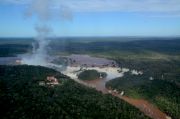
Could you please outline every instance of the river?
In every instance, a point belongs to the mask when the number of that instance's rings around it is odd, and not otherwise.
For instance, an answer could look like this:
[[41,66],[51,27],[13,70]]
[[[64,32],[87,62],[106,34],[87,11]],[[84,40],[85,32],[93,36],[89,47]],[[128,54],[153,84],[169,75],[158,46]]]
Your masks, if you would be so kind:
[[[128,69],[121,69],[122,71],[121,73],[117,72],[116,73],[117,69],[116,67],[112,68],[108,67],[103,69],[104,68],[92,67],[88,69],[94,69],[103,72],[105,72],[108,74],[107,78],[103,79],[99,79],[88,81],[82,81],[77,78],[77,74],[74,73],[74,71],[76,71],[80,69],[82,67],[69,67],[65,69],[67,70],[60,72],[70,77],[76,81],[77,82],[88,87],[94,88],[99,91],[100,91],[104,94],[108,94],[108,93],[112,94],[112,95],[117,97],[125,101],[134,106],[144,113],[146,115],[152,118],[153,119],[171,119],[171,118],[167,116],[167,115],[158,109],[158,108],[147,101],[142,99],[133,99],[126,96],[120,96],[119,94],[111,92],[111,93],[109,91],[105,86],[106,82],[115,78],[116,77],[122,77],[124,73],[128,71]],[[21,58],[17,57],[0,57],[0,65],[16,65],[17,63]],[[58,65],[56,65],[52,67],[49,67],[57,70],[60,67],[54,67]],[[111,72],[109,73],[106,72]],[[87,67],[86,68],[87,70]]]

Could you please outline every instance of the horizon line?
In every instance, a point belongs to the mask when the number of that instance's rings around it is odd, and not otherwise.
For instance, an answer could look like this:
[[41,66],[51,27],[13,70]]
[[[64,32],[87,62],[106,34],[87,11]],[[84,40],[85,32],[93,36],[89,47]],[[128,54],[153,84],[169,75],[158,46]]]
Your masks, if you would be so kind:
[[[84,38],[94,38],[92,37],[101,38],[111,37],[118,38],[180,38],[180,35],[178,36],[179,35],[175,36],[140,36],[136,35],[138,36],[61,36],[47,37],[48,38],[74,38],[72,37],[77,38],[75,37],[79,38],[81,37]],[[11,36],[7,36],[3,37],[5,36],[1,37],[0,35],[0,38],[35,38],[37,37],[29,36],[26,37],[22,36],[13,36],[15,37]]]

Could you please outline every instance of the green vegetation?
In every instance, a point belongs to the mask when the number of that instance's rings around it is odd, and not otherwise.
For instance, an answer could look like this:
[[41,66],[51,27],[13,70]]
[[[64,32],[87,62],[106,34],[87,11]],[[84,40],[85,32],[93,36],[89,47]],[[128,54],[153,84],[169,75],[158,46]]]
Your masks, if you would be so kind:
[[31,51],[32,47],[31,45],[33,40],[34,39],[28,38],[0,38],[0,57],[10,57],[15,56],[19,54],[23,54]]
[[108,75],[107,74],[103,72],[99,72],[95,70],[86,70],[82,72],[81,72],[78,76],[79,79],[84,80],[93,80],[101,78],[100,77],[100,75],[103,79],[104,78]]
[[[1,119],[43,119],[41,118],[48,119],[148,119],[148,117],[144,116],[139,110],[119,99],[110,95],[103,95],[102,93],[98,92],[94,89],[88,88],[77,83],[65,76],[51,69],[46,68],[38,66],[0,66],[0,103],[1,107],[0,115]],[[57,85],[53,87],[51,86],[40,86],[38,81],[44,81],[47,76],[55,76],[62,85]]]
[[0,45],[0,57],[9,57],[16,56],[18,54],[23,54],[27,52],[31,49],[31,45],[20,45],[14,44],[16,45],[12,44],[3,44],[5,45]]
[[[50,48],[49,53],[53,55],[53,54],[57,55],[66,54],[64,55],[76,53],[77,54],[87,54],[100,57],[104,57],[112,59],[132,59],[130,60],[137,59],[141,59],[159,60],[164,59],[162,60],[176,59],[180,60],[180,38],[153,38],[123,37],[84,37],[86,38],[80,37],[74,37],[70,38],[52,38],[52,42],[49,45]],[[26,52],[31,49],[31,45],[34,39],[30,38],[0,38],[0,48],[5,46],[2,45],[9,45],[14,47],[8,47],[9,53],[14,52],[14,54],[9,54],[8,56],[14,55],[16,53],[21,53]],[[26,50],[27,51],[15,52],[12,50],[20,47],[15,45],[25,46]],[[3,50],[0,50],[0,54],[2,54],[1,51]],[[5,57],[6,53],[4,53]],[[29,47],[26,46],[28,45]]]
[[[106,38],[106,40],[102,40],[101,38],[97,39],[98,38],[93,38],[89,41],[88,38],[84,38],[83,40],[79,40],[75,38],[71,38],[75,40],[68,39],[62,40],[56,40],[51,43],[50,46],[53,47],[52,52],[55,54],[59,54],[57,51],[69,54],[74,54],[72,53],[79,54],[87,54],[96,56],[109,58],[114,59],[142,59],[159,60],[164,59],[162,60],[175,59],[180,59],[180,42],[179,38],[170,39],[162,38],[135,38],[133,39],[129,38],[124,38],[118,37],[120,38]],[[132,40],[137,40],[135,41],[130,41]]]
[[115,79],[110,81],[106,84],[106,87],[110,87],[119,91],[125,91],[125,95],[135,98],[145,99],[153,103],[158,106],[161,110],[165,112],[171,116],[175,119],[179,119],[180,115],[180,92],[180,87],[173,82],[169,82],[166,80],[159,79],[149,80],[149,77],[145,76],[147,75],[138,76],[132,75],[128,73],[124,76],[125,77]]
[[156,79],[161,79],[166,80],[170,82],[173,82],[180,86],[180,60],[173,60],[175,59],[169,60],[139,60],[133,59],[135,60],[130,60],[116,59],[116,60],[121,67],[126,67],[130,69],[134,69],[143,71],[145,76],[148,77],[154,77]]
[[[169,114],[175,119],[180,119],[180,105],[179,97],[180,89],[179,91],[180,85],[180,38],[139,38],[135,37],[133,38],[123,37],[89,38],[75,38],[60,38],[54,39],[48,46],[52,48],[47,52],[52,55],[61,56],[75,53],[76,54],[87,54],[98,57],[103,57],[116,60],[120,67],[125,67],[131,69],[135,69],[143,72],[144,74],[141,76],[137,76],[129,74],[126,74],[125,77],[109,81],[106,86],[119,89],[117,90],[124,90],[126,95],[136,98],[143,98],[153,103],[157,106],[163,111]],[[75,115],[80,118],[86,117],[93,118],[92,116],[87,116],[86,112],[92,112],[92,114],[98,118],[97,113],[101,113],[100,114],[102,118],[115,118],[116,116],[111,115],[107,116],[106,114],[113,113],[113,115],[118,115],[119,111],[115,114],[110,110],[105,110],[100,112],[102,105],[109,106],[118,104],[110,102],[106,105],[104,101],[107,97],[103,95],[103,102],[101,99],[102,95],[91,89],[83,87],[70,80],[65,83],[60,87],[58,86],[53,89],[62,90],[63,94],[56,93],[62,97],[67,96],[68,100],[71,104],[70,106],[66,104],[67,108],[60,106],[58,101],[51,105],[58,105],[58,109],[60,110],[64,109],[67,115]],[[20,53],[30,52],[32,39],[30,40],[16,39],[14,40],[0,39],[0,56],[14,56]],[[84,72],[81,74],[82,80],[89,80],[96,79],[98,75],[97,72],[89,73]],[[39,80],[45,74],[39,73],[34,73],[34,71],[40,72],[36,68],[31,71],[25,73],[28,77],[32,73],[36,74],[36,76],[30,79],[37,77],[40,77],[34,80]],[[81,106],[77,108],[76,106],[71,106],[77,104],[81,104],[86,102],[91,101],[86,104],[95,104],[95,109],[91,106],[86,109]],[[75,111],[71,113],[70,109],[75,107],[81,111],[81,117],[77,115],[79,112]],[[78,101],[74,97],[71,103],[70,98],[70,92],[73,96],[77,93],[76,97],[83,99]],[[39,99],[46,101],[51,98],[47,97],[51,94],[46,90],[47,94],[44,99]],[[63,64],[68,64],[61,59],[53,62],[60,64],[63,62]],[[7,84],[7,81],[1,80],[0,86],[4,87],[4,84]],[[102,102],[99,108],[96,107],[97,101],[102,101]],[[44,109],[50,111],[50,108],[43,103],[42,106],[48,107]],[[66,93],[65,89],[67,90],[71,86],[72,91]],[[7,89],[8,87],[1,89],[0,94],[5,95],[2,91],[2,89]],[[91,91],[95,96],[96,94],[95,98],[91,98],[93,94],[88,92]],[[152,77],[155,79],[150,81],[148,77]],[[31,106],[34,108],[35,104],[39,104],[34,102]],[[79,90],[83,90],[83,93],[79,94]],[[43,87],[36,88],[41,91]],[[13,76],[13,73],[9,73],[9,76]],[[7,102],[14,98],[10,96],[10,98]],[[11,113],[15,113],[11,111],[16,109],[10,109]],[[116,108],[113,107],[113,109],[116,113]],[[22,78],[17,77],[17,81]],[[32,103],[28,100],[28,104]],[[70,116],[70,118],[74,118],[74,116]],[[24,80],[18,82],[22,83]],[[11,95],[9,91],[8,90],[8,94]],[[117,100],[113,98],[112,101]],[[3,112],[2,112],[2,114],[8,114]],[[19,76],[18,74],[13,77]],[[2,77],[5,75],[2,73],[4,75],[0,75]],[[59,99],[53,99],[54,101]],[[42,115],[46,115],[44,112]],[[16,72],[21,75],[18,71]],[[15,84],[19,83],[13,82]],[[7,94],[6,96],[5,101],[7,97]],[[137,116],[132,117],[136,118]],[[25,72],[25,70],[21,71]],[[64,101],[66,101],[64,97]],[[34,114],[33,112],[30,114]],[[97,109],[100,111],[95,110]]]

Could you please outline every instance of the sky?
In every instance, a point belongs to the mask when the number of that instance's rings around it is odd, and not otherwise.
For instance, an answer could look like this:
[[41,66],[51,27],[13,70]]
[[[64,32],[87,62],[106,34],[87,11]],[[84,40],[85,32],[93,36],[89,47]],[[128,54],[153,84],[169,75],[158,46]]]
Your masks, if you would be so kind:
[[45,25],[51,28],[51,35],[60,37],[69,36],[164,36],[174,36],[172,37],[180,36],[180,0],[0,0],[0,37],[33,37],[37,35],[35,28],[39,25]]

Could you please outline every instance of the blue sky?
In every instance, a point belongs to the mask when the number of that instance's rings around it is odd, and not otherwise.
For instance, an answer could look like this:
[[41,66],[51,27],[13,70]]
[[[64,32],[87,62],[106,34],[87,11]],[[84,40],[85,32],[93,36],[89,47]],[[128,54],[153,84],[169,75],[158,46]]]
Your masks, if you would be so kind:
[[43,24],[49,26],[52,30],[51,36],[180,36],[180,0],[120,0],[0,0],[0,37],[32,37],[36,36],[35,26]]

